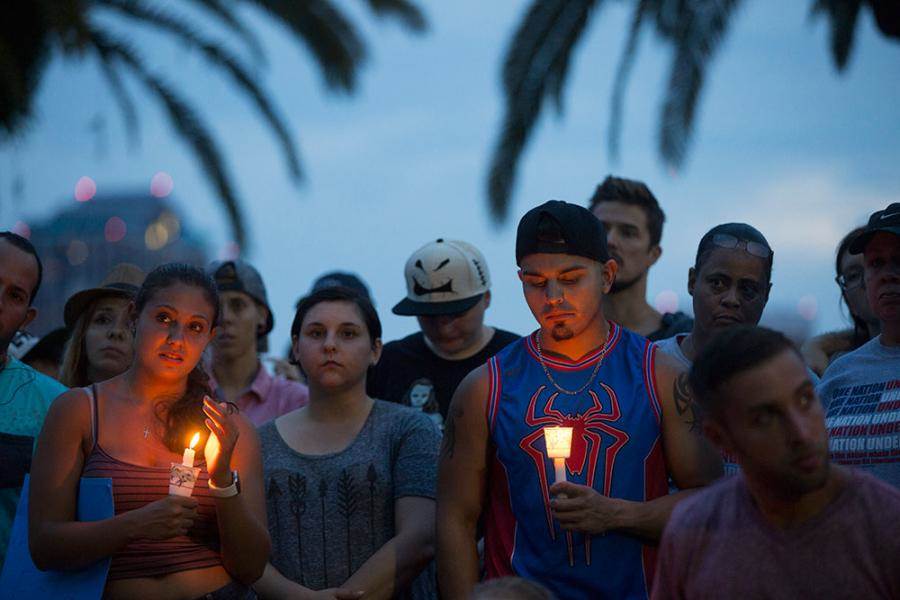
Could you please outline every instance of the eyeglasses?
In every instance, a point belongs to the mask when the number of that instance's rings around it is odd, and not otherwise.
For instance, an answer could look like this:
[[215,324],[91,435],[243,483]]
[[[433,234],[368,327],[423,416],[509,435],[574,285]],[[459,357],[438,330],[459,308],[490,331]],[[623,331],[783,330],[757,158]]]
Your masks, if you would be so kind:
[[863,283],[863,276],[864,274],[862,270],[855,270],[844,274],[838,275],[835,279],[836,282],[843,291],[850,291],[862,287]]
[[724,248],[731,249],[740,248],[742,244],[747,252],[752,255],[760,258],[767,259],[772,255],[772,250],[767,246],[757,242],[740,239],[733,235],[720,233],[713,236],[712,241],[714,245]]

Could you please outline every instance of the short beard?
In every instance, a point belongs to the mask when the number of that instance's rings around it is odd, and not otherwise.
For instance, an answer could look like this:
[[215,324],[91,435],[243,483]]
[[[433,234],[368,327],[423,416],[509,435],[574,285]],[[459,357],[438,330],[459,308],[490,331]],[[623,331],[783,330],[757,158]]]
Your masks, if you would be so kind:
[[556,324],[552,329],[550,333],[552,338],[556,341],[563,341],[568,340],[574,337],[574,332],[570,328],[563,324]]
[[640,280],[643,275],[643,273],[630,280],[625,280],[615,279],[610,289],[609,294],[611,295],[619,293],[624,291],[630,288]]

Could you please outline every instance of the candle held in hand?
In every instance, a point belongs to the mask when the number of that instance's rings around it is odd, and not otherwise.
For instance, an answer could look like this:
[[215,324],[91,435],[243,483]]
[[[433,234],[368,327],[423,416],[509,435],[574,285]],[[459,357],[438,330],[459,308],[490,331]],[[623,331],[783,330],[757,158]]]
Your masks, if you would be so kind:
[[545,443],[548,457],[552,459],[554,464],[555,478],[555,482],[566,481],[566,473],[565,460],[570,456],[573,427],[545,427],[544,430]]
[[184,451],[182,464],[187,467],[193,467],[195,455],[195,451],[194,448],[198,442],[200,435],[198,431],[192,438],[188,448]]
[[187,497],[191,496],[193,488],[200,473],[200,468],[193,466],[195,455],[194,447],[199,441],[200,434],[197,431],[193,436],[189,446],[184,452],[182,463],[172,462],[170,469],[169,494]]

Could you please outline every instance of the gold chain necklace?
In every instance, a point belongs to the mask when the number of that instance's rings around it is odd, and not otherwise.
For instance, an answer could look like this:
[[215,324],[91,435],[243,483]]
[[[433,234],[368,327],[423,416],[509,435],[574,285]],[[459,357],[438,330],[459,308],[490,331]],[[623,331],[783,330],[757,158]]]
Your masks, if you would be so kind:
[[[594,368],[587,382],[578,389],[573,391],[565,389],[556,382],[551,373],[544,360],[541,344],[541,336],[542,332],[538,331],[536,338],[536,344],[539,361],[547,378],[554,387],[561,393],[573,396],[581,394],[584,391],[592,384],[597,375],[606,355],[606,343],[601,351],[601,355]],[[613,332],[609,331],[607,337],[607,344],[609,340],[609,335]]]

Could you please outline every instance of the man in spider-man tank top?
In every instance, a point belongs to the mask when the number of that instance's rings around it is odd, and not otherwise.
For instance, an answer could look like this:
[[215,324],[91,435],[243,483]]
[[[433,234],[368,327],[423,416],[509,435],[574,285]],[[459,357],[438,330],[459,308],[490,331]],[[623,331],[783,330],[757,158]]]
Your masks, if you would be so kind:
[[[438,566],[442,596],[447,600],[467,598],[479,575],[475,538],[478,520],[483,517],[486,579],[515,574],[545,584],[561,599],[646,598],[653,578],[654,546],[676,503],[721,474],[721,460],[697,430],[684,367],[640,336],[605,319],[601,301],[615,279],[617,264],[608,254],[603,225],[585,208],[552,200],[528,212],[519,223],[515,252],[525,299],[539,325],[537,331],[503,350],[464,380],[454,396],[446,424],[440,467],[438,498]],[[555,482],[557,470],[547,454],[544,427],[571,427],[571,448],[563,466],[566,480]],[[669,475],[682,491],[668,495]]]

